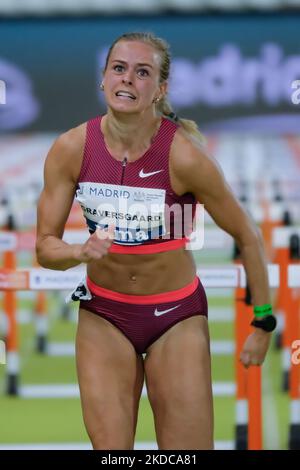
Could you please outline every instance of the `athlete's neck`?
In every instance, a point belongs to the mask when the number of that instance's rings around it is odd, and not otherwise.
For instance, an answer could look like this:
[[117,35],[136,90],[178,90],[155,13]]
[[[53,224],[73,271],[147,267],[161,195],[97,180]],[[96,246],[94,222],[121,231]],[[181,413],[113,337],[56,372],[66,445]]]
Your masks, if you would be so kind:
[[102,130],[108,147],[119,153],[125,152],[131,154],[140,153],[150,147],[154,136],[155,136],[158,130],[160,122],[160,117],[153,115],[131,115],[116,115],[109,111],[102,119]]

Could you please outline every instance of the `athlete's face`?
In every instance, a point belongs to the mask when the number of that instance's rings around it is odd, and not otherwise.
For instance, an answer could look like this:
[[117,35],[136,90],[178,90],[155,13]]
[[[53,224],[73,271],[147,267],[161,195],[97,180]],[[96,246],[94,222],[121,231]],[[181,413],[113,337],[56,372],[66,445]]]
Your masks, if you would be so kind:
[[142,42],[128,41],[120,41],[114,46],[105,72],[103,81],[106,100],[109,107],[116,111],[130,113],[140,113],[152,108],[156,98],[161,98],[166,91],[166,83],[160,84],[160,66],[161,58],[159,53],[150,45]]

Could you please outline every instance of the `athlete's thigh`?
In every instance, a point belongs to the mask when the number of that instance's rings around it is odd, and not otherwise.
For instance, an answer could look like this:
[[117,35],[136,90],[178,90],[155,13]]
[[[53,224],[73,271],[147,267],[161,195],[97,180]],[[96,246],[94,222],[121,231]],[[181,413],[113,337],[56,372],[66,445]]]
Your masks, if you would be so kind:
[[94,313],[81,309],[79,313],[79,319],[76,340],[76,362],[84,420],[89,434],[92,440],[101,433],[107,436],[102,438],[116,442],[122,438],[121,434],[134,438],[139,401],[144,379],[143,360],[141,356],[137,355],[133,346],[125,336],[113,325]]
[[197,315],[177,323],[154,343],[150,347],[144,364],[148,394],[154,414],[157,438],[159,447],[165,449],[186,449],[213,448],[213,409],[208,325],[206,317],[202,315]]

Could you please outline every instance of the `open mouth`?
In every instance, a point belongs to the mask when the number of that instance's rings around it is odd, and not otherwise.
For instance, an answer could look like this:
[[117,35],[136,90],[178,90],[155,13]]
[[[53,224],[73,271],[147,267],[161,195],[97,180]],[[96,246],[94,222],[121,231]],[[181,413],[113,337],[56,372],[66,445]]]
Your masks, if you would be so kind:
[[134,95],[126,91],[118,91],[117,93],[116,91],[116,96],[119,97],[123,97],[127,99],[135,100],[137,98]]

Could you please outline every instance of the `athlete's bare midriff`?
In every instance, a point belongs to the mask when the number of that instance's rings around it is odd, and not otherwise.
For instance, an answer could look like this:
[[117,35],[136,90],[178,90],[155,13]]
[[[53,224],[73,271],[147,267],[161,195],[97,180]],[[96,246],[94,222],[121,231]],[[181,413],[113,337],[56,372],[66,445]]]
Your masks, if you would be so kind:
[[193,281],[196,273],[196,267],[191,252],[182,248],[180,249],[154,254],[141,255],[119,254],[112,253],[105,256],[100,260],[89,263],[87,267],[88,276],[94,282],[100,286],[117,292],[135,295],[150,295],[178,289],[183,287]]

